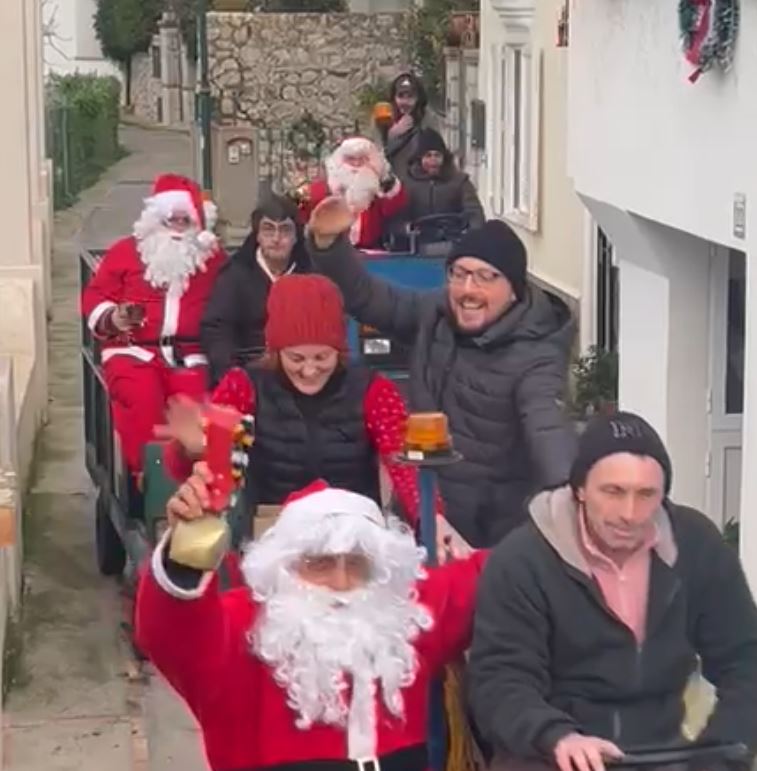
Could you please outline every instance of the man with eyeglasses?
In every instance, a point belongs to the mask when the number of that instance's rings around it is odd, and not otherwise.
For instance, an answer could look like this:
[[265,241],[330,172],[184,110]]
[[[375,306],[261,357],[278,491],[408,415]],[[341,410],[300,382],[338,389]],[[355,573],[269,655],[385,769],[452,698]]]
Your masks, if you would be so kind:
[[220,268],[226,258],[212,230],[216,217],[215,205],[203,199],[202,191],[193,181],[178,175],[166,174],[158,177],[131,236],[119,240],[108,249],[82,296],[82,311],[91,332],[100,341],[105,379],[111,399],[115,427],[127,467],[138,479],[142,469],[144,444],[152,438],[154,425],[164,422],[165,399],[180,392],[195,397],[206,389],[207,361],[200,348],[200,319]]
[[564,483],[575,451],[576,434],[562,406],[574,327],[568,307],[560,300],[527,281],[526,250],[517,235],[503,221],[489,220],[481,228],[469,231],[454,248],[448,260],[446,288],[424,293],[402,288],[370,275],[346,236],[353,220],[349,209],[338,198],[330,198],[316,208],[310,220],[308,246],[315,268],[330,277],[342,290],[348,311],[357,319],[412,347],[409,388],[410,406],[413,411],[442,411],[448,415],[454,445],[465,456],[462,462],[439,469],[439,483],[448,521],[473,547],[492,546],[525,518],[525,500],[540,489]]
[[210,362],[212,384],[217,384],[228,369],[236,365],[242,365],[263,353],[267,298],[272,285],[281,275],[309,272],[310,261],[304,248],[301,228],[298,224],[298,210],[293,202],[282,196],[272,195],[251,214],[252,229],[247,238],[221,271],[206,308],[201,327],[202,346]]

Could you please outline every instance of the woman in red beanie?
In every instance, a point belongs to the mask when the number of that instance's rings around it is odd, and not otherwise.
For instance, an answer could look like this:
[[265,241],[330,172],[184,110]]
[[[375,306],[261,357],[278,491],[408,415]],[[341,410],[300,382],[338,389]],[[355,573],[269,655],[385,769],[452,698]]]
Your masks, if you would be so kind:
[[[289,494],[319,478],[325,479],[330,485],[365,495],[380,503],[379,464],[386,468],[396,496],[410,523],[415,524],[419,500],[415,469],[397,464],[392,457],[402,448],[407,414],[405,404],[393,381],[359,366],[349,366],[345,315],[341,293],[329,279],[316,274],[292,274],[281,277],[272,287],[268,298],[265,334],[267,357],[263,366],[232,369],[224,376],[210,398],[213,403],[228,405],[255,418],[255,441],[249,453],[248,477],[245,493],[251,507],[263,504],[280,505]],[[202,454],[201,406],[180,398],[170,405],[168,423],[159,433],[174,440],[166,450],[166,465],[173,476],[183,479],[191,473],[192,460]],[[236,543],[249,534],[249,518],[245,518],[246,527],[234,533]]]

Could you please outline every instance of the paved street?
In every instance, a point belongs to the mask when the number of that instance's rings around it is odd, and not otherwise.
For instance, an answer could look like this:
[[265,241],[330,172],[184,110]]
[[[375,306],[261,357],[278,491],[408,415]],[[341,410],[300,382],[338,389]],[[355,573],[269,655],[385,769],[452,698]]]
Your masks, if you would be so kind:
[[127,771],[170,770],[200,771],[206,767],[192,721],[170,691],[147,669],[138,668],[119,630],[123,614],[118,584],[97,574],[94,556],[94,492],[83,465],[82,403],[79,359],[78,244],[100,247],[129,232],[154,173],[161,171],[191,172],[190,138],[182,133],[124,127],[121,140],[131,154],[112,169],[69,210],[56,216],[53,264],[53,317],[50,327],[50,390],[49,421],[38,438],[36,469],[25,522],[26,586],[23,620],[17,633],[22,650],[9,664],[13,677],[4,713],[5,767],[17,771]]

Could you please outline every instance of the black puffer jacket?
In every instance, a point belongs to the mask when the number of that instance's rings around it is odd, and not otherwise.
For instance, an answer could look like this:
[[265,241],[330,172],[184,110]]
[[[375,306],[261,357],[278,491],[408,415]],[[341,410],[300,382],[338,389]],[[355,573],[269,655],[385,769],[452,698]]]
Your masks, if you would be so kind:
[[335,281],[343,291],[348,311],[363,323],[373,325],[391,337],[411,345],[410,406],[413,411],[443,411],[448,415],[453,441],[465,460],[439,470],[440,488],[450,522],[474,546],[491,546],[525,518],[525,500],[539,489],[565,482],[575,450],[576,434],[561,408],[574,327],[566,304],[531,285],[525,298],[479,336],[458,336],[448,314],[445,291],[419,293],[392,285],[367,273],[358,254],[343,236],[329,250],[318,251],[310,241],[309,247],[315,268]]
[[404,186],[408,197],[408,203],[403,216],[409,222],[428,215],[453,213],[466,215],[470,228],[477,228],[483,225],[485,219],[484,212],[475,189],[467,174],[457,169],[452,162],[446,163],[438,177],[429,176],[423,169],[419,161],[410,165],[409,174]]
[[700,739],[715,742],[740,742],[757,751],[757,612],[735,550],[724,542],[715,525],[698,511],[669,503],[657,513],[658,541],[652,555],[645,639],[639,646],[633,633],[608,609],[579,545],[576,508],[569,488],[541,494],[531,503],[531,520],[504,540],[491,555],[481,581],[468,672],[471,705],[479,728],[495,751],[523,758],[549,755],[560,738],[575,731],[610,739],[624,749],[682,741],[683,694],[699,654],[704,676],[718,688],[718,703]]

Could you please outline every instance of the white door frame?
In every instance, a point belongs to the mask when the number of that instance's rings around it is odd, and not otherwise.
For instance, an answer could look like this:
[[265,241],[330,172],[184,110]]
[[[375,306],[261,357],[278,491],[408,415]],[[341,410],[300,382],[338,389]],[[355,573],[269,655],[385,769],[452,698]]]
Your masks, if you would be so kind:
[[714,522],[722,528],[731,517],[738,517],[738,511],[724,512],[724,505],[727,481],[726,453],[729,448],[740,448],[742,444],[743,415],[726,412],[727,333],[728,315],[728,288],[730,253],[726,247],[712,245],[710,252],[709,343],[709,385],[707,397],[709,446],[706,468],[706,498],[708,506],[707,512]]

